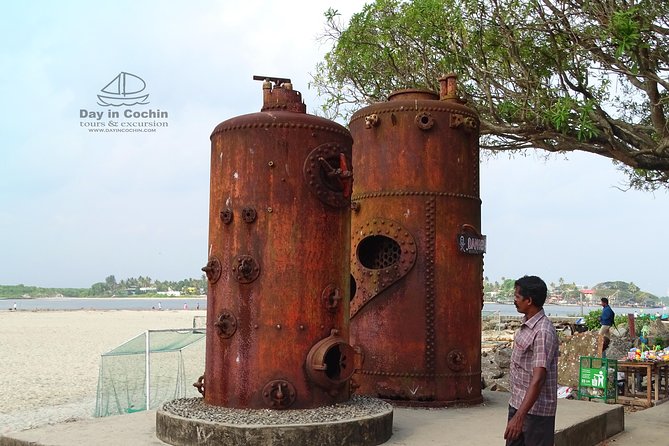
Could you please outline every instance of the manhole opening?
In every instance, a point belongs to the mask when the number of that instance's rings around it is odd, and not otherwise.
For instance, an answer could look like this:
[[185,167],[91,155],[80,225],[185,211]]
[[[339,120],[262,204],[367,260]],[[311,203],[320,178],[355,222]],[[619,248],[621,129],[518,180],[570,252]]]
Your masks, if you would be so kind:
[[372,269],[385,269],[399,262],[401,254],[401,247],[396,241],[388,237],[379,235],[365,237],[358,245],[357,254],[358,259],[365,268]]
[[342,353],[338,344],[329,349],[326,353],[324,358],[324,362],[326,366],[325,373],[327,377],[331,380],[337,381],[341,379],[341,375]]
[[[332,176],[328,175],[328,170],[326,166],[321,166],[319,173],[322,184],[328,189],[333,192],[341,193],[343,191],[343,187],[340,181],[339,176],[335,175]],[[339,162],[340,164],[339,155],[325,158],[327,162],[331,167],[336,169],[339,168]]]

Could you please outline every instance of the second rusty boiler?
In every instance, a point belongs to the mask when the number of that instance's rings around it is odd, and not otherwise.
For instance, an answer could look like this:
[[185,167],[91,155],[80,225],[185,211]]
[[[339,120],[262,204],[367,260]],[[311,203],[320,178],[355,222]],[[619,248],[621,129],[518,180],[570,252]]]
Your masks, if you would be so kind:
[[233,408],[304,409],[346,401],[350,398],[349,379],[353,372],[353,348],[348,344],[350,227],[351,161],[351,135],[345,128],[329,120],[306,114],[300,93],[293,89],[289,79],[261,78],[263,85],[263,106],[260,112],[236,117],[220,123],[211,134],[211,178],[208,262],[204,269],[208,278],[207,338],[204,383],[199,386],[207,404]]
[[481,403],[480,363],[483,252],[485,239],[480,233],[481,205],[479,193],[479,119],[476,113],[456,98],[456,76],[442,78],[440,94],[422,90],[403,90],[391,94],[387,102],[374,104],[360,110],[352,116],[350,128],[354,141],[353,155],[358,172],[353,190],[351,233],[351,343],[362,348],[365,360],[353,377],[357,392],[409,406],[441,406]]

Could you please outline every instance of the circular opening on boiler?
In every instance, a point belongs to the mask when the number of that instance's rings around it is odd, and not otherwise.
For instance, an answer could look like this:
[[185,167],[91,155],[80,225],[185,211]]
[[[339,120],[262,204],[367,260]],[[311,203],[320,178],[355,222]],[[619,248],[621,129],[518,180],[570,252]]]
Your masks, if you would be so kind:
[[364,267],[370,269],[384,269],[398,263],[401,255],[401,247],[396,241],[388,237],[380,235],[375,235],[364,238],[359,244],[357,250],[357,258]]
[[326,376],[331,380],[335,381],[339,381],[341,378],[342,365],[346,358],[342,356],[342,352],[339,345],[336,345],[328,349],[324,357],[324,362],[326,367],[325,372]]
[[357,284],[354,276],[352,275],[350,275],[350,300],[353,301],[357,291]]

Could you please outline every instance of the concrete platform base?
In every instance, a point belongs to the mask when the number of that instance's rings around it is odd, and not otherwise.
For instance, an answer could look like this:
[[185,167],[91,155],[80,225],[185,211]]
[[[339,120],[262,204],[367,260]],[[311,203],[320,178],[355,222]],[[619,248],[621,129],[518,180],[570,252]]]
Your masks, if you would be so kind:
[[375,446],[385,442],[392,436],[393,406],[378,399],[356,397],[346,403],[320,408],[311,409],[278,411],[222,408],[204,404],[201,398],[182,399],[169,402],[163,405],[156,414],[156,434],[159,439],[174,446],[188,446],[192,445],[205,446],[223,445],[232,446],[310,446],[314,445],[325,446]]
[[[475,407],[438,409],[415,409],[395,408],[393,415],[393,435],[383,446],[476,446],[485,444],[497,445],[504,444],[503,435],[506,424],[509,393],[483,391],[484,403]],[[156,411],[149,411],[125,415],[77,421],[6,434],[0,438],[0,446],[61,446],[84,445],[109,446],[167,446],[156,435]],[[556,421],[556,446],[593,446],[620,432],[625,428],[623,406],[583,401],[559,400]],[[660,418],[665,421],[669,413],[663,411]],[[657,407],[662,410],[669,405],[665,404]],[[657,409],[652,408],[640,413],[652,411]]]

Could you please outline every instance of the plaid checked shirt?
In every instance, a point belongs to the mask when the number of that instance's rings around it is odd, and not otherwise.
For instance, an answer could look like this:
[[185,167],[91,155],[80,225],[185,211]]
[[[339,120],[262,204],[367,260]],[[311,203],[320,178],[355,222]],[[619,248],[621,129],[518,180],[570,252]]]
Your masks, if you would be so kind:
[[515,335],[510,368],[511,399],[509,404],[516,409],[520,407],[530,384],[533,368],[542,367],[547,370],[546,380],[533,407],[529,410],[529,414],[544,416],[555,416],[557,405],[557,365],[559,350],[559,344],[555,328],[542,309],[529,320],[525,320]]

